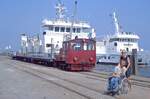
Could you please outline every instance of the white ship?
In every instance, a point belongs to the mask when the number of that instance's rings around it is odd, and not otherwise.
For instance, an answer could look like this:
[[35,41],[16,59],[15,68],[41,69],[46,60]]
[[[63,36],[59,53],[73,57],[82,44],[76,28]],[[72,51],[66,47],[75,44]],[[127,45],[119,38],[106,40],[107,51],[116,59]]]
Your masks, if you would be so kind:
[[106,36],[106,37],[101,39],[97,38],[97,45],[96,49],[97,57],[97,63],[110,64],[115,64],[119,62],[120,52],[121,50],[125,50],[126,52],[131,53],[133,49],[137,49],[135,50],[140,51],[142,50],[139,47],[139,46],[138,42],[140,38],[139,37],[137,34],[130,32],[122,32],[117,19],[115,12],[113,13],[113,17],[115,28],[115,34]]
[[59,0],[55,7],[56,11],[56,18],[57,19],[53,20],[44,19],[42,23],[44,31],[43,34],[43,40],[44,52],[46,53],[50,53],[54,48],[54,53],[58,53],[60,48],[62,47],[62,42],[69,39],[74,39],[77,35],[78,37],[79,38],[95,38],[95,34],[94,30],[89,23],[80,21],[77,21],[76,16],[77,5],[77,1],[75,1],[74,13],[73,14],[72,19],[65,18],[65,13],[66,8],[63,3]]

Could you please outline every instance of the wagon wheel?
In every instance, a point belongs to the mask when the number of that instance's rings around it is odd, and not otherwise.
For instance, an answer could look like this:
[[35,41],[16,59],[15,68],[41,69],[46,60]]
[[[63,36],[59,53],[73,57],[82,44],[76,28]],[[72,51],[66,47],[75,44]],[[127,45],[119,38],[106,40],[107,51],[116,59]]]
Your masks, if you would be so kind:
[[66,64],[66,66],[65,70],[70,71],[71,69],[71,65],[70,64]]

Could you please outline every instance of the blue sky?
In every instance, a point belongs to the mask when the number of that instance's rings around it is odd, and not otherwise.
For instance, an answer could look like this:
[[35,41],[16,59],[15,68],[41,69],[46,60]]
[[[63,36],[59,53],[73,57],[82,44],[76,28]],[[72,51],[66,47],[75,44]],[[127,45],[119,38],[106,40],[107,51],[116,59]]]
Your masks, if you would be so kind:
[[[117,15],[118,15],[119,21],[124,31],[133,32],[137,33],[140,37],[141,38],[139,42],[140,46],[146,50],[150,50],[149,38],[150,36],[150,5],[149,7],[150,1],[148,0],[77,0],[78,2],[78,8],[77,15],[78,19],[84,20],[85,21],[89,21],[91,24],[96,30],[97,35],[99,36],[103,36],[109,33],[114,33],[114,26],[112,22],[112,18],[109,15],[114,11],[116,11]],[[10,45],[15,49],[19,49],[20,45],[20,34],[23,33],[27,33],[28,35],[32,35],[38,33],[42,34],[41,27],[41,21],[45,18],[54,18],[55,16],[55,11],[54,7],[57,0],[0,0],[0,47],[2,50],[5,46]],[[74,0],[62,0],[66,6],[68,12],[68,16],[72,14],[73,10],[73,8]]]

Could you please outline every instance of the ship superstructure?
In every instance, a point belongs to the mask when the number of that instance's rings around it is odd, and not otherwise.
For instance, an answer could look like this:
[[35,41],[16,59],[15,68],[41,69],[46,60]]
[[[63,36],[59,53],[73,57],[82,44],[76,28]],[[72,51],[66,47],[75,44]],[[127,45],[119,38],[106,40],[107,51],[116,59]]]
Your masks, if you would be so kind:
[[[90,24],[89,23],[75,20],[75,12],[74,14],[72,18],[72,19],[65,18],[65,12],[66,8],[63,3],[59,0],[59,1],[56,5],[55,10],[56,8],[56,19],[52,20],[44,19],[42,22],[42,26],[44,31],[43,32],[43,41],[44,51],[45,53],[49,53],[53,50],[54,53],[59,53],[59,50],[62,46],[62,42],[67,40],[75,38],[77,35],[79,39],[80,38],[95,38],[95,35],[92,35],[95,33]],[[75,5],[75,9],[76,11],[77,2],[76,0]]]

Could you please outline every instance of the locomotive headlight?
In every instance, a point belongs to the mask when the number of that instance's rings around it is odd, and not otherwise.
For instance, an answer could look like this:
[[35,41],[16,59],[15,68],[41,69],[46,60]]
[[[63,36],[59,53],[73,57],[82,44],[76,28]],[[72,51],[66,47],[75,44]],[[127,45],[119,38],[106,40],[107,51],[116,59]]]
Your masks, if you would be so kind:
[[91,57],[88,59],[92,62],[94,60],[93,57]]
[[75,62],[79,59],[76,57],[74,57],[73,60]]

